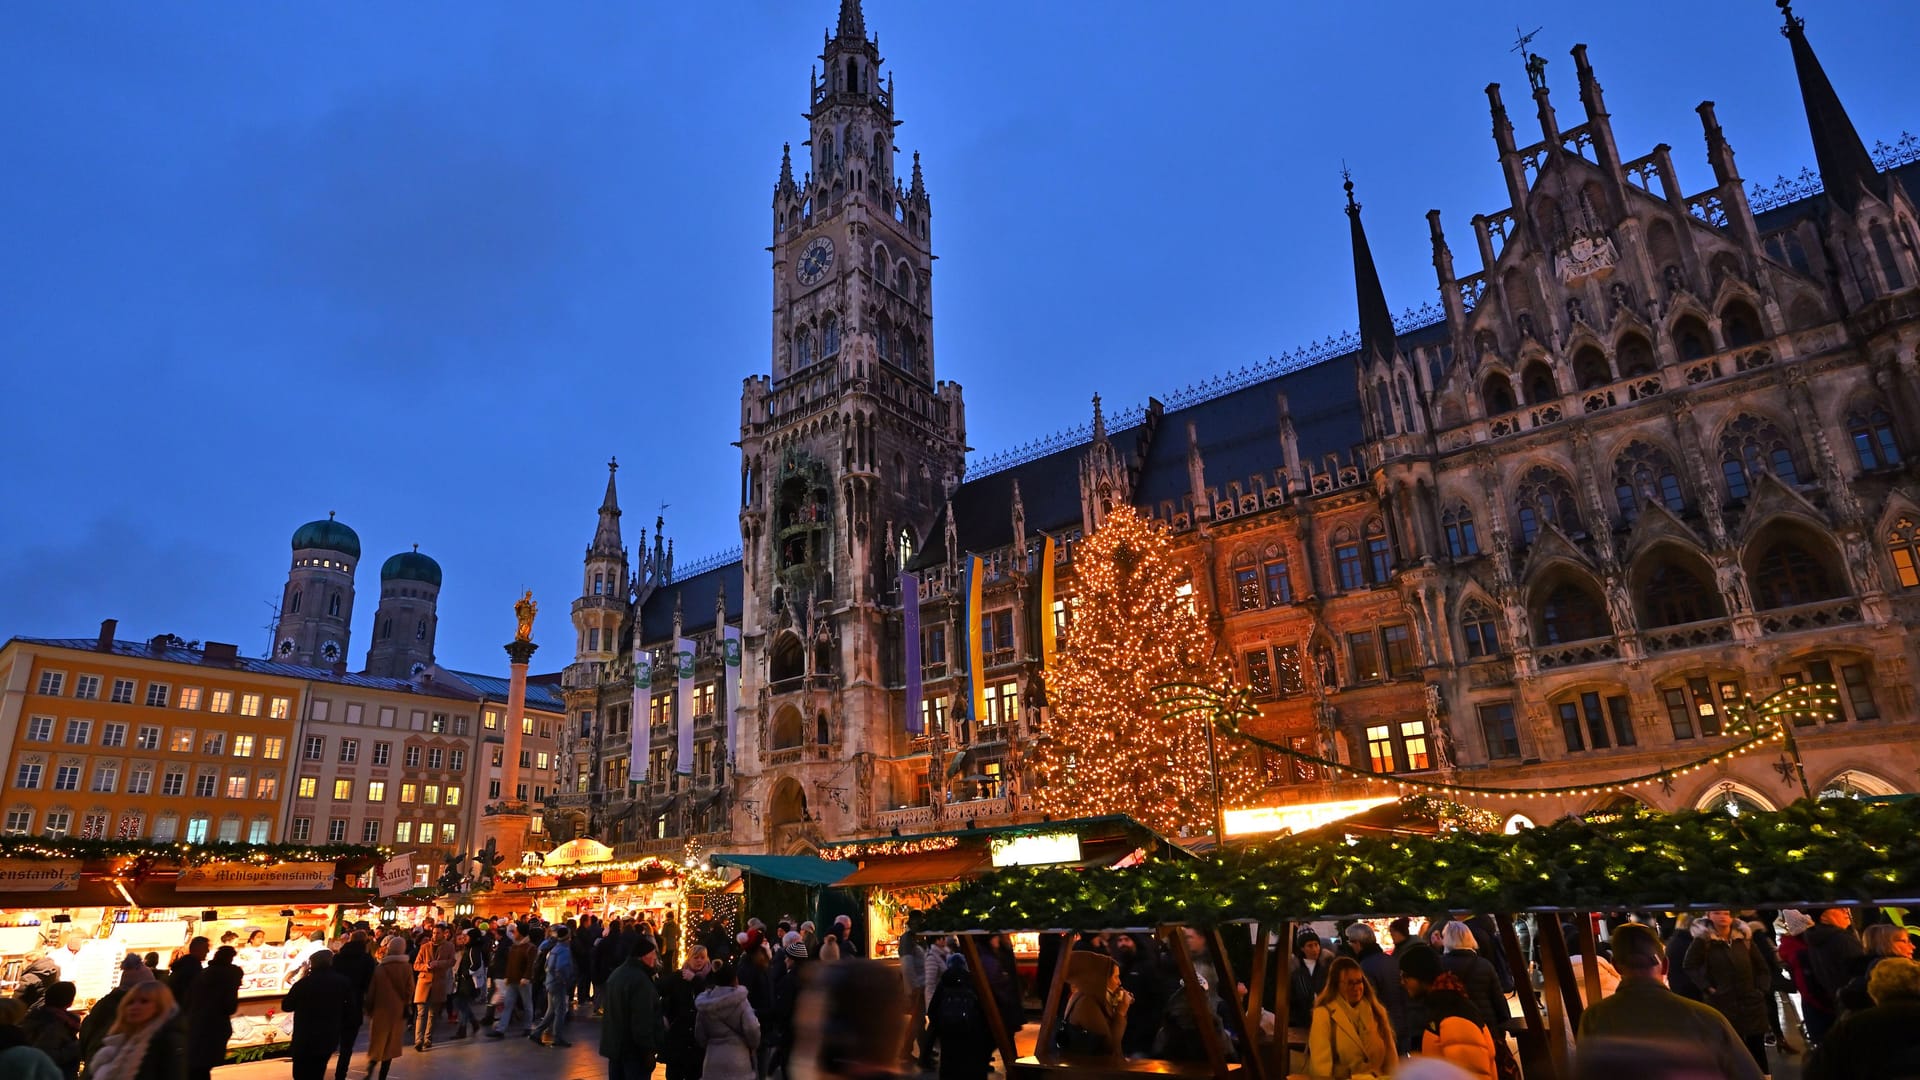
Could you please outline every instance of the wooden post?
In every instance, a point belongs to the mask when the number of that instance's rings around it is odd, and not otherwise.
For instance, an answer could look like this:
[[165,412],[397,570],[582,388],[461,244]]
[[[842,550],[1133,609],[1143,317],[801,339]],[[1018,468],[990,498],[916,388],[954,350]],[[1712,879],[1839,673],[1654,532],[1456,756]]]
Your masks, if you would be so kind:
[[1568,1017],[1566,985],[1572,977],[1564,940],[1560,932],[1557,914],[1544,919],[1536,937],[1540,947],[1548,1021],[1547,1034],[1548,1047],[1557,1070],[1564,1075],[1569,1069],[1569,1050],[1572,1029]]
[[984,1008],[995,1043],[1002,1055],[1007,1074],[1011,1074],[1017,1055],[1013,1038],[1000,1011],[999,1004],[984,971],[975,935],[963,934],[959,938],[963,952],[969,966],[976,993]]
[[1551,934],[1544,935],[1549,945],[1547,956],[1558,977],[1561,992],[1565,1001],[1569,1032],[1576,1032],[1584,1007],[1571,963],[1569,946],[1561,929],[1561,924],[1555,918]]
[[1291,1074],[1290,1028],[1288,1022],[1290,1011],[1290,966],[1296,923],[1284,920],[1278,924],[1282,953],[1276,964],[1275,979],[1275,1037],[1269,1048],[1268,1075],[1277,1079],[1286,1077]]
[[1512,915],[1495,913],[1494,918],[1516,987],[1516,995],[1520,1001],[1525,1027],[1520,1043],[1522,1072],[1530,1079],[1557,1080],[1559,1074],[1555,1057],[1548,1052],[1548,1030],[1532,985],[1528,962],[1520,947]]
[[1063,933],[1061,948],[1051,973],[1044,1001],[1035,1051],[1036,1061],[1048,1064],[1058,1062],[1060,1055],[1054,1037],[1064,1000],[1064,988],[1073,946],[1079,936],[1077,932]]
[[[1216,957],[1216,968],[1219,978],[1215,990],[1229,1006],[1227,1012],[1230,1025],[1238,1030],[1243,1052],[1243,1073],[1253,1080],[1265,1080],[1264,1068],[1258,1050],[1257,1034],[1258,1030],[1259,1000],[1249,987],[1249,1000],[1243,1003],[1238,1000],[1238,982],[1220,932],[1217,927],[1209,934],[1209,943]],[[1257,967],[1266,966],[1257,949],[1254,962]],[[1253,1018],[1249,1023],[1246,1012],[1251,1010]]]
[[1602,991],[1600,984],[1597,949],[1592,913],[1582,913],[1578,916],[1580,921],[1582,960],[1582,979],[1585,990],[1585,1004],[1601,1001]]
[[[1246,1030],[1249,1036],[1249,1053],[1257,1057],[1261,1004],[1265,995],[1267,974],[1271,964],[1267,943],[1268,931],[1264,920],[1253,925],[1254,945],[1252,952],[1252,968],[1248,980],[1249,993],[1244,1012]],[[1280,1026],[1276,1015],[1276,1030]]]
[[1187,1002],[1193,1014],[1198,1032],[1214,1076],[1220,1080],[1226,1080],[1228,1072],[1224,1048],[1221,1044],[1218,1030],[1212,1022],[1211,1010],[1206,992],[1200,988],[1193,960],[1181,928],[1177,925],[1168,925],[1161,930],[1175,961],[1177,971],[1181,977]]

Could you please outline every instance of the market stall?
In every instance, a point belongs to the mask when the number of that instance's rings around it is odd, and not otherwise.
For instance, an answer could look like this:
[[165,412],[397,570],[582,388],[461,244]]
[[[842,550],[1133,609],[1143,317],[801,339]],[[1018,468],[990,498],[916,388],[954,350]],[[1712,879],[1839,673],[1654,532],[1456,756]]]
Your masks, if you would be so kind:
[[[1188,858],[1180,846],[1122,814],[1095,817],[844,842],[823,846],[823,856],[855,863],[857,868],[834,883],[836,889],[858,893],[864,910],[864,937],[871,957],[895,957],[910,914],[934,907],[957,885],[1004,867],[1049,865],[1107,869],[1152,858]],[[1037,965],[1041,945],[1038,934],[1020,933],[1012,938],[1015,954],[1024,969]]]
[[[1628,910],[1640,912],[1870,904],[1906,907],[1920,894],[1920,801],[1869,805],[1849,800],[1803,801],[1773,813],[1630,814],[1607,821],[1570,819],[1511,835],[1455,830],[1424,838],[1341,835],[1280,840],[1216,854],[1188,864],[1151,863],[1105,872],[1049,867],[1005,870],[958,887],[927,916],[930,928],[961,934],[970,953],[980,933],[1064,929],[1083,932],[1142,927],[1161,936],[1183,975],[1192,969],[1196,939],[1219,971],[1213,1006],[1227,1022],[1228,1040],[1206,1030],[1206,1060],[1172,1069],[1220,1077],[1242,1072],[1261,1080],[1288,1075],[1288,1040],[1261,1035],[1260,1003],[1271,978],[1278,1016],[1288,1014],[1284,956],[1255,947],[1245,968],[1236,974],[1229,934],[1247,934],[1257,943],[1288,941],[1300,922],[1379,915],[1478,912],[1494,914],[1510,966],[1526,970],[1512,915],[1527,912],[1573,915],[1577,941],[1562,938],[1557,919],[1543,920],[1539,941],[1546,1006],[1520,993],[1526,1028],[1519,1047],[1527,1078],[1567,1076],[1569,1034],[1579,1026],[1582,984],[1593,1001],[1601,995],[1591,912]],[[1131,1063],[1065,1060],[1044,1040],[1016,1060],[1015,1074],[1031,1077],[1058,1070],[1115,1074],[1141,1071]],[[1039,1031],[1051,1031],[1059,1015],[1063,988],[1057,976],[1047,989]],[[1011,1061],[1017,1048],[997,1013],[991,1026]],[[1577,972],[1569,958],[1576,950],[1584,961]],[[1242,982],[1250,988],[1242,999],[1233,988]]]
[[369,894],[356,879],[381,856],[377,849],[352,847],[209,845],[10,837],[0,839],[0,993],[12,991],[30,955],[38,949],[53,957],[63,980],[76,983],[76,1009],[83,1010],[114,987],[124,956],[152,954],[165,970],[194,937],[207,937],[211,946],[233,945],[243,977],[231,1051],[286,1042],[284,1019],[270,1016],[309,951],[323,947],[341,905],[362,903]]
[[710,861],[715,867],[733,869],[738,875],[726,888],[740,896],[742,917],[759,917],[770,929],[783,917],[823,923],[847,905],[847,895],[835,893],[832,886],[855,869],[854,863],[802,855],[715,854]]
[[534,911],[551,921],[591,914],[607,919],[643,918],[659,927],[669,915],[684,926],[705,916],[711,897],[723,892],[725,884],[695,855],[679,862],[654,856],[618,860],[610,846],[584,837],[561,844],[545,854],[537,864],[500,872],[501,887],[476,898],[491,911],[513,912]]

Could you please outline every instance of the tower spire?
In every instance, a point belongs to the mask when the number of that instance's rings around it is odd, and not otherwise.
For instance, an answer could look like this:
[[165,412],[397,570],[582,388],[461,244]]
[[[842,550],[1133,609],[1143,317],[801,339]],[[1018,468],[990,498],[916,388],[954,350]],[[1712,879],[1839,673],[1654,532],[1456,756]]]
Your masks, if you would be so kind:
[[852,38],[856,40],[865,40],[864,18],[860,0],[841,0],[836,37],[842,38]]
[[1827,195],[1850,214],[1880,174],[1804,33],[1804,20],[1792,14],[1790,0],[1775,0],[1786,21],[1781,32],[1789,41],[1818,166]]
[[623,550],[619,522],[621,514],[618,504],[615,477],[618,467],[616,458],[608,461],[609,476],[602,504],[599,510],[599,519],[591,551],[595,554],[618,556]]
[[793,189],[795,185],[792,169],[791,154],[791,143],[783,143],[783,149],[779,175],[777,182],[777,190],[785,191]]
[[1352,241],[1355,281],[1358,303],[1360,350],[1363,363],[1373,359],[1385,359],[1393,355],[1396,348],[1396,338],[1391,313],[1387,304],[1361,220],[1361,207],[1354,198],[1354,186],[1350,174],[1342,169]]

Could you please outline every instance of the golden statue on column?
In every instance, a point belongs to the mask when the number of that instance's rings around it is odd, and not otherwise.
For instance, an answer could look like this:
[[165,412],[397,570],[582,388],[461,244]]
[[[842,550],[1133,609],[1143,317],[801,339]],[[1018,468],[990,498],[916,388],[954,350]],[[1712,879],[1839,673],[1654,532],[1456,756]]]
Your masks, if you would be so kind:
[[531,590],[527,590],[524,595],[514,606],[517,622],[516,641],[527,642],[531,640],[532,628],[538,605],[533,599]]

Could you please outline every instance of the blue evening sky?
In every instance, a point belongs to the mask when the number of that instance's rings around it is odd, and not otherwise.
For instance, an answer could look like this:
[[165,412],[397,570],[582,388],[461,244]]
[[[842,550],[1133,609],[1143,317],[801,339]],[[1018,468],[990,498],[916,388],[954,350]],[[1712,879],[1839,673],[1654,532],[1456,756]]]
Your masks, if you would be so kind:
[[[364,541],[351,661],[363,660],[383,557],[417,543],[444,565],[440,660],[498,670],[521,588],[543,601],[541,670],[569,660],[567,616],[611,455],[618,455],[629,544],[662,503],[682,561],[737,544],[739,380],[768,368],[770,194],[783,140],[803,141],[806,78],[838,2],[206,3],[9,4],[0,13],[0,352],[8,410],[0,431],[0,634],[91,635],[111,615],[129,638],[168,632],[264,650],[295,526],[336,509]],[[1813,159],[1778,15],[1766,0],[1426,3],[868,0],[866,16],[896,79],[901,151],[921,150],[934,209],[937,374],[965,385],[972,445],[989,452],[1084,420],[1094,390],[1123,406],[1349,328],[1355,308],[1338,170],[1352,167],[1389,299],[1397,310],[1435,297],[1424,212],[1441,208],[1462,275],[1477,269],[1469,218],[1505,206],[1482,87],[1500,80],[1522,142],[1539,137],[1513,41],[1516,22],[1539,35],[1563,127],[1582,120],[1568,48],[1588,42],[1626,157],[1668,141],[1689,194],[1710,184],[1694,105],[1711,97],[1748,179],[1797,171]],[[1801,0],[1810,36],[1868,142],[1920,128],[1911,73],[1920,27],[1912,0]]]

